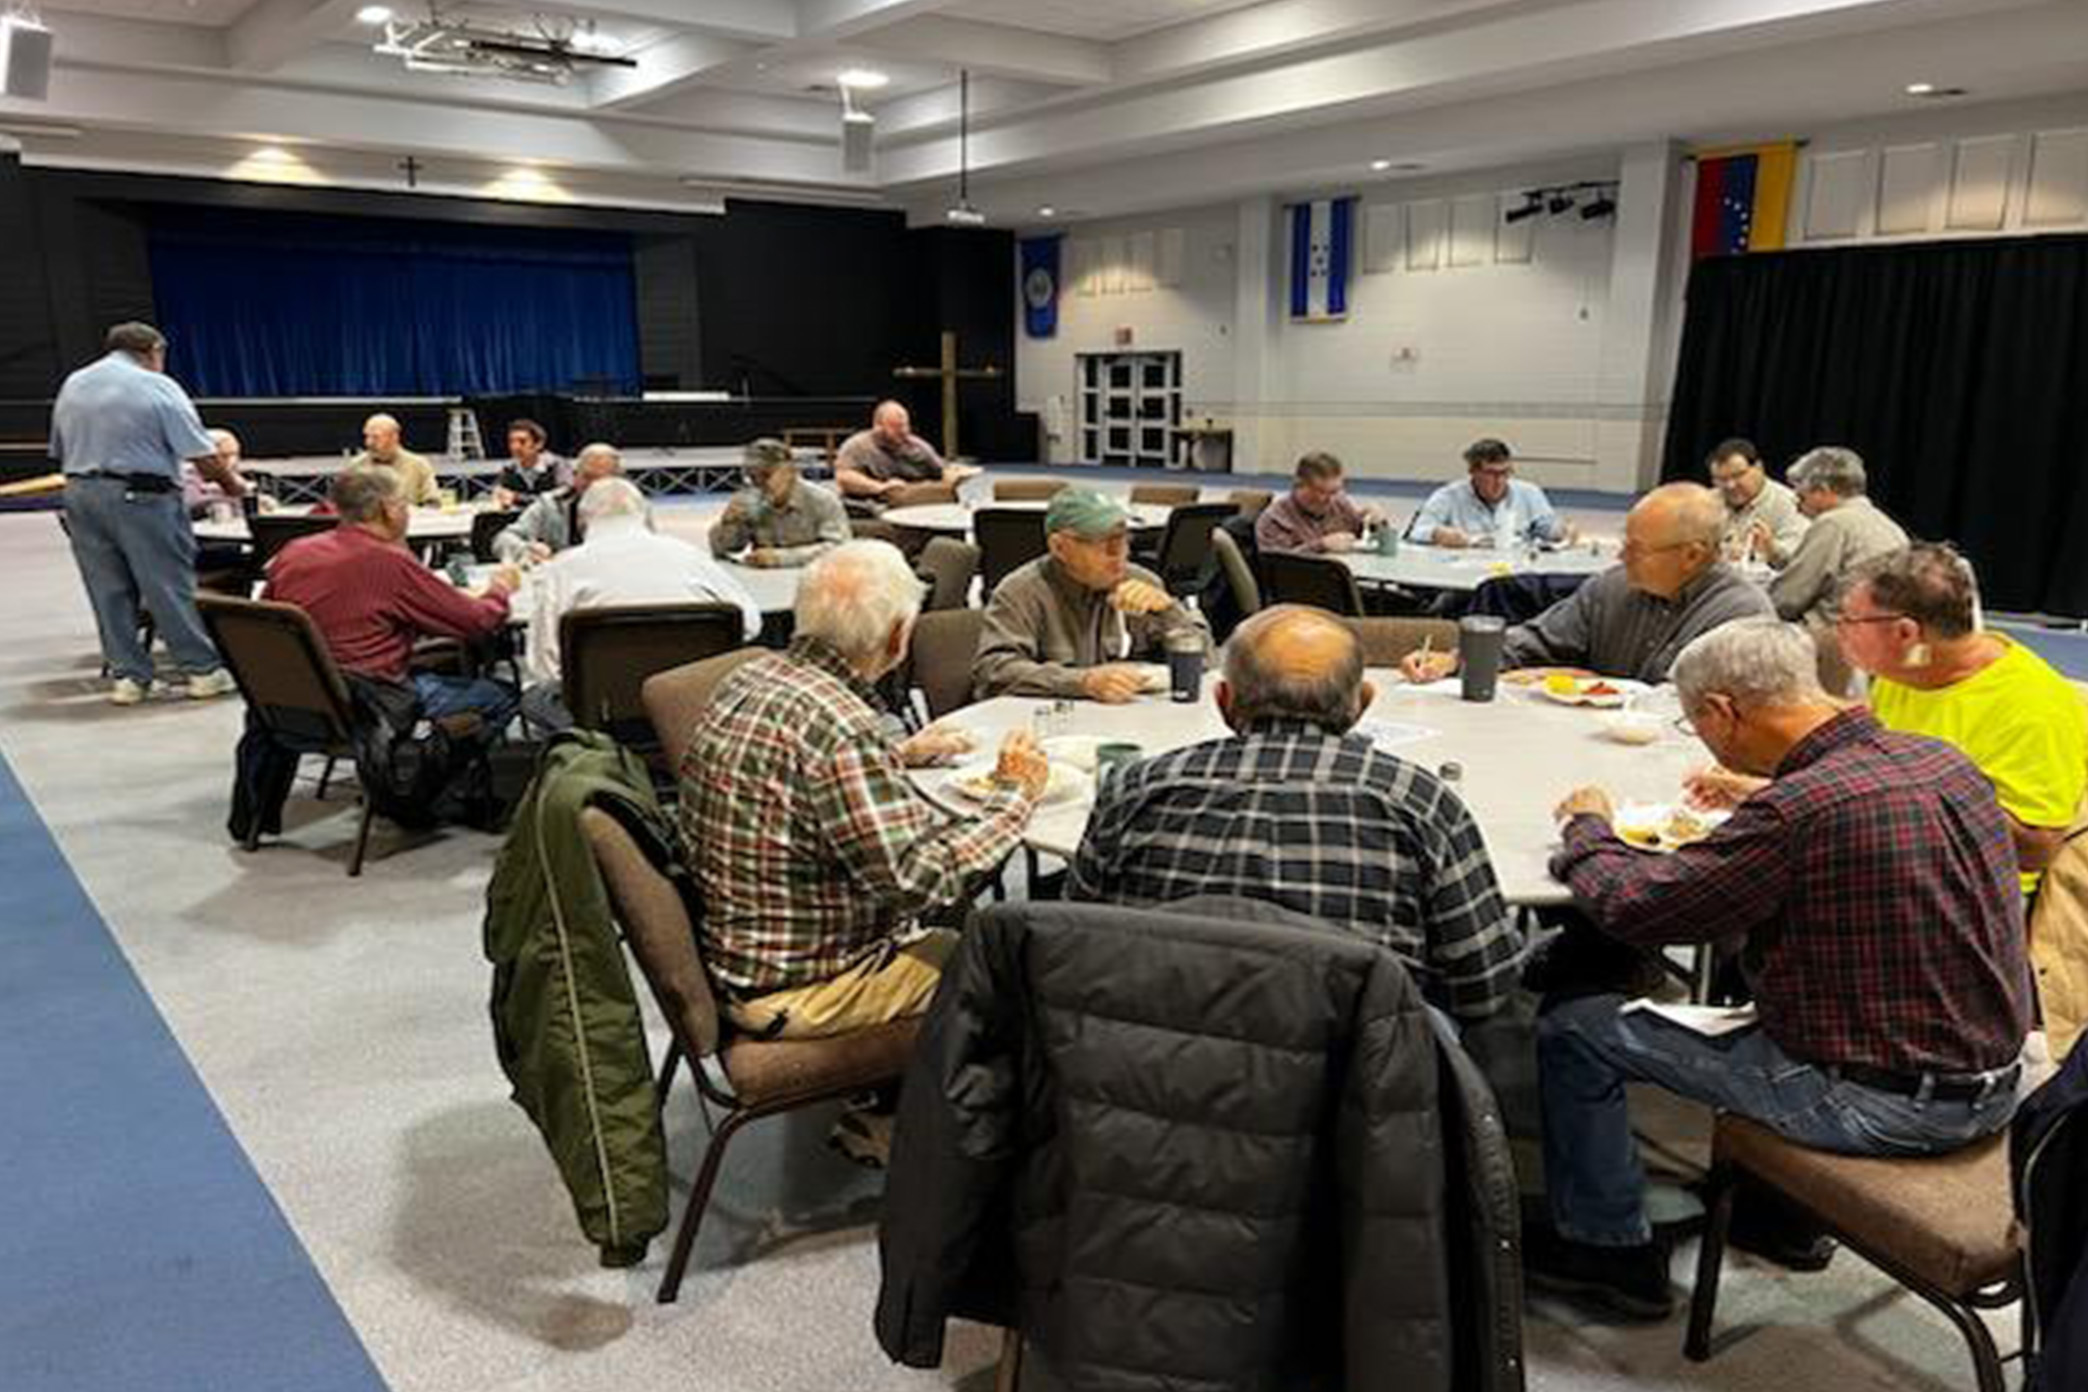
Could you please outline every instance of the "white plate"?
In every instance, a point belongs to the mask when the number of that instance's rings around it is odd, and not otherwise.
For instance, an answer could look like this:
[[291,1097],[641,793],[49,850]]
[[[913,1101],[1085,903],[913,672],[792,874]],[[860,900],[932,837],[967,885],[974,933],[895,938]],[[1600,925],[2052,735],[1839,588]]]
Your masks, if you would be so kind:
[[[1054,759],[1050,763],[1046,790],[1038,805],[1049,806],[1079,799],[1091,795],[1092,778],[1067,762]],[[951,796],[973,804],[982,804],[987,796],[969,785],[992,774],[997,766],[996,758],[970,762],[950,771],[943,780],[942,787]]]
[[[1606,709],[1620,708],[1632,697],[1650,689],[1645,683],[1630,679],[1602,677],[1583,680],[1573,693],[1554,692],[1542,679],[1531,684],[1529,688],[1549,700],[1562,705],[1585,706]],[[1610,693],[1591,695],[1581,688],[1599,683],[1613,689]]]
[[1678,842],[1668,834],[1668,821],[1680,810],[1704,828],[1706,837],[1729,818],[1730,812],[1721,810],[1711,811],[1683,807],[1679,804],[1661,803],[1657,804],[1627,804],[1618,809],[1613,828],[1624,843],[1634,849],[1659,854],[1671,853],[1703,837],[1698,837]]
[[1096,768],[1098,748],[1106,742],[1102,737],[1083,735],[1064,735],[1041,740],[1041,747],[1054,766],[1062,764],[1083,773],[1092,774]]

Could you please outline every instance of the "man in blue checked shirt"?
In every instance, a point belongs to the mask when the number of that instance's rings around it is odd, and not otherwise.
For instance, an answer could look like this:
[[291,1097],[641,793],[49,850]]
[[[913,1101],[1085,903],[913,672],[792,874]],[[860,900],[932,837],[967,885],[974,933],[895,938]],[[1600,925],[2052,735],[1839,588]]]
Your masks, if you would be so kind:
[[1279,605],[1248,620],[1230,638],[1216,700],[1233,734],[1131,765],[1106,779],[1069,872],[1066,897],[1149,908],[1198,895],[1230,896],[1272,903],[1382,944],[1403,960],[1430,1003],[1466,1025],[1495,1016],[1517,986],[1525,944],[1499,888],[1476,822],[1459,797],[1430,771],[1379,749],[1352,728],[1373,699],[1359,643],[1348,624],[1320,610]]
[[1426,502],[1409,529],[1410,540],[1442,547],[1495,547],[1506,549],[1533,542],[1572,543],[1576,530],[1557,515],[1541,487],[1515,479],[1512,452],[1503,441],[1489,438],[1478,440],[1465,450],[1468,479],[1442,486]]
[[182,460],[193,460],[202,476],[239,492],[236,475],[229,477],[186,392],[165,373],[166,338],[149,324],[129,322],[108,330],[105,357],[67,377],[52,408],[51,449],[66,474],[65,513],[71,545],[93,608],[105,663],[113,680],[108,698],[117,705],[136,705],[153,689],[152,657],[140,634],[140,611],[150,616],[187,679],[186,694],[199,699],[226,694],[235,688],[202,624],[195,600],[195,542],[182,490]]

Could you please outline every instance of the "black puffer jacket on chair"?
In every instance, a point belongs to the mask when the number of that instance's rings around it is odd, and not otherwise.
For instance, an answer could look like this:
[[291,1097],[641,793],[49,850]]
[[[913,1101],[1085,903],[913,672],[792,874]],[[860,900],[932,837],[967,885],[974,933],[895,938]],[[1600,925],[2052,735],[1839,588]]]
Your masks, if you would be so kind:
[[903,1093],[880,1242],[884,1273],[875,1326],[888,1355],[919,1367],[939,1363],[944,1320],[957,1315],[1020,1329],[1039,1382],[1087,1392],[1515,1392],[1523,1386],[1514,1175],[1491,1095],[1389,951],[1267,906],[1192,900],[1161,913],[1091,905],[1029,904],[990,910],[958,947],[925,1023]]

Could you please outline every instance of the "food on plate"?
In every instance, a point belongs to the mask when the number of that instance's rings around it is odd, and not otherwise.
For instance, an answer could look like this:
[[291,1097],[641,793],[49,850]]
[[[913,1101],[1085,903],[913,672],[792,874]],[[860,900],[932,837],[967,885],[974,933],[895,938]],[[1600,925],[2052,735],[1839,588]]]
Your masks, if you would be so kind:
[[994,768],[978,774],[956,780],[955,785],[959,791],[971,797],[983,801],[1005,791],[1014,790],[1020,786],[1020,781]]
[[1553,672],[1546,675],[1543,680],[1545,690],[1556,695],[1572,695],[1578,693],[1579,681],[1573,674],[1562,672]]
[[1579,691],[1583,696],[1598,697],[1605,697],[1621,695],[1620,689],[1604,681],[1598,680],[1579,686]]
[[1620,817],[1613,828],[1619,838],[1632,846],[1648,850],[1671,851],[1706,840],[1725,819],[1724,815],[1701,813],[1679,805],[1635,809]]

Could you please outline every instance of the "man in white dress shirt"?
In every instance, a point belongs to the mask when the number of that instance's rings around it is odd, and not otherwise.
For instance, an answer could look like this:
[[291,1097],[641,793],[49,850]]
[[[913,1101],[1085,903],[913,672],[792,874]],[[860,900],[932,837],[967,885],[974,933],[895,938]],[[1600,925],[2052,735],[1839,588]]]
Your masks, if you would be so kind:
[[572,610],[619,605],[689,602],[717,602],[737,605],[742,612],[744,637],[754,639],[763,627],[761,609],[737,581],[694,545],[653,532],[646,498],[629,480],[613,476],[596,481],[578,502],[579,522],[586,540],[539,567],[531,575],[531,611],[525,651],[523,713],[535,728],[562,730],[574,723],[561,698],[562,673],[558,636],[563,615]]

